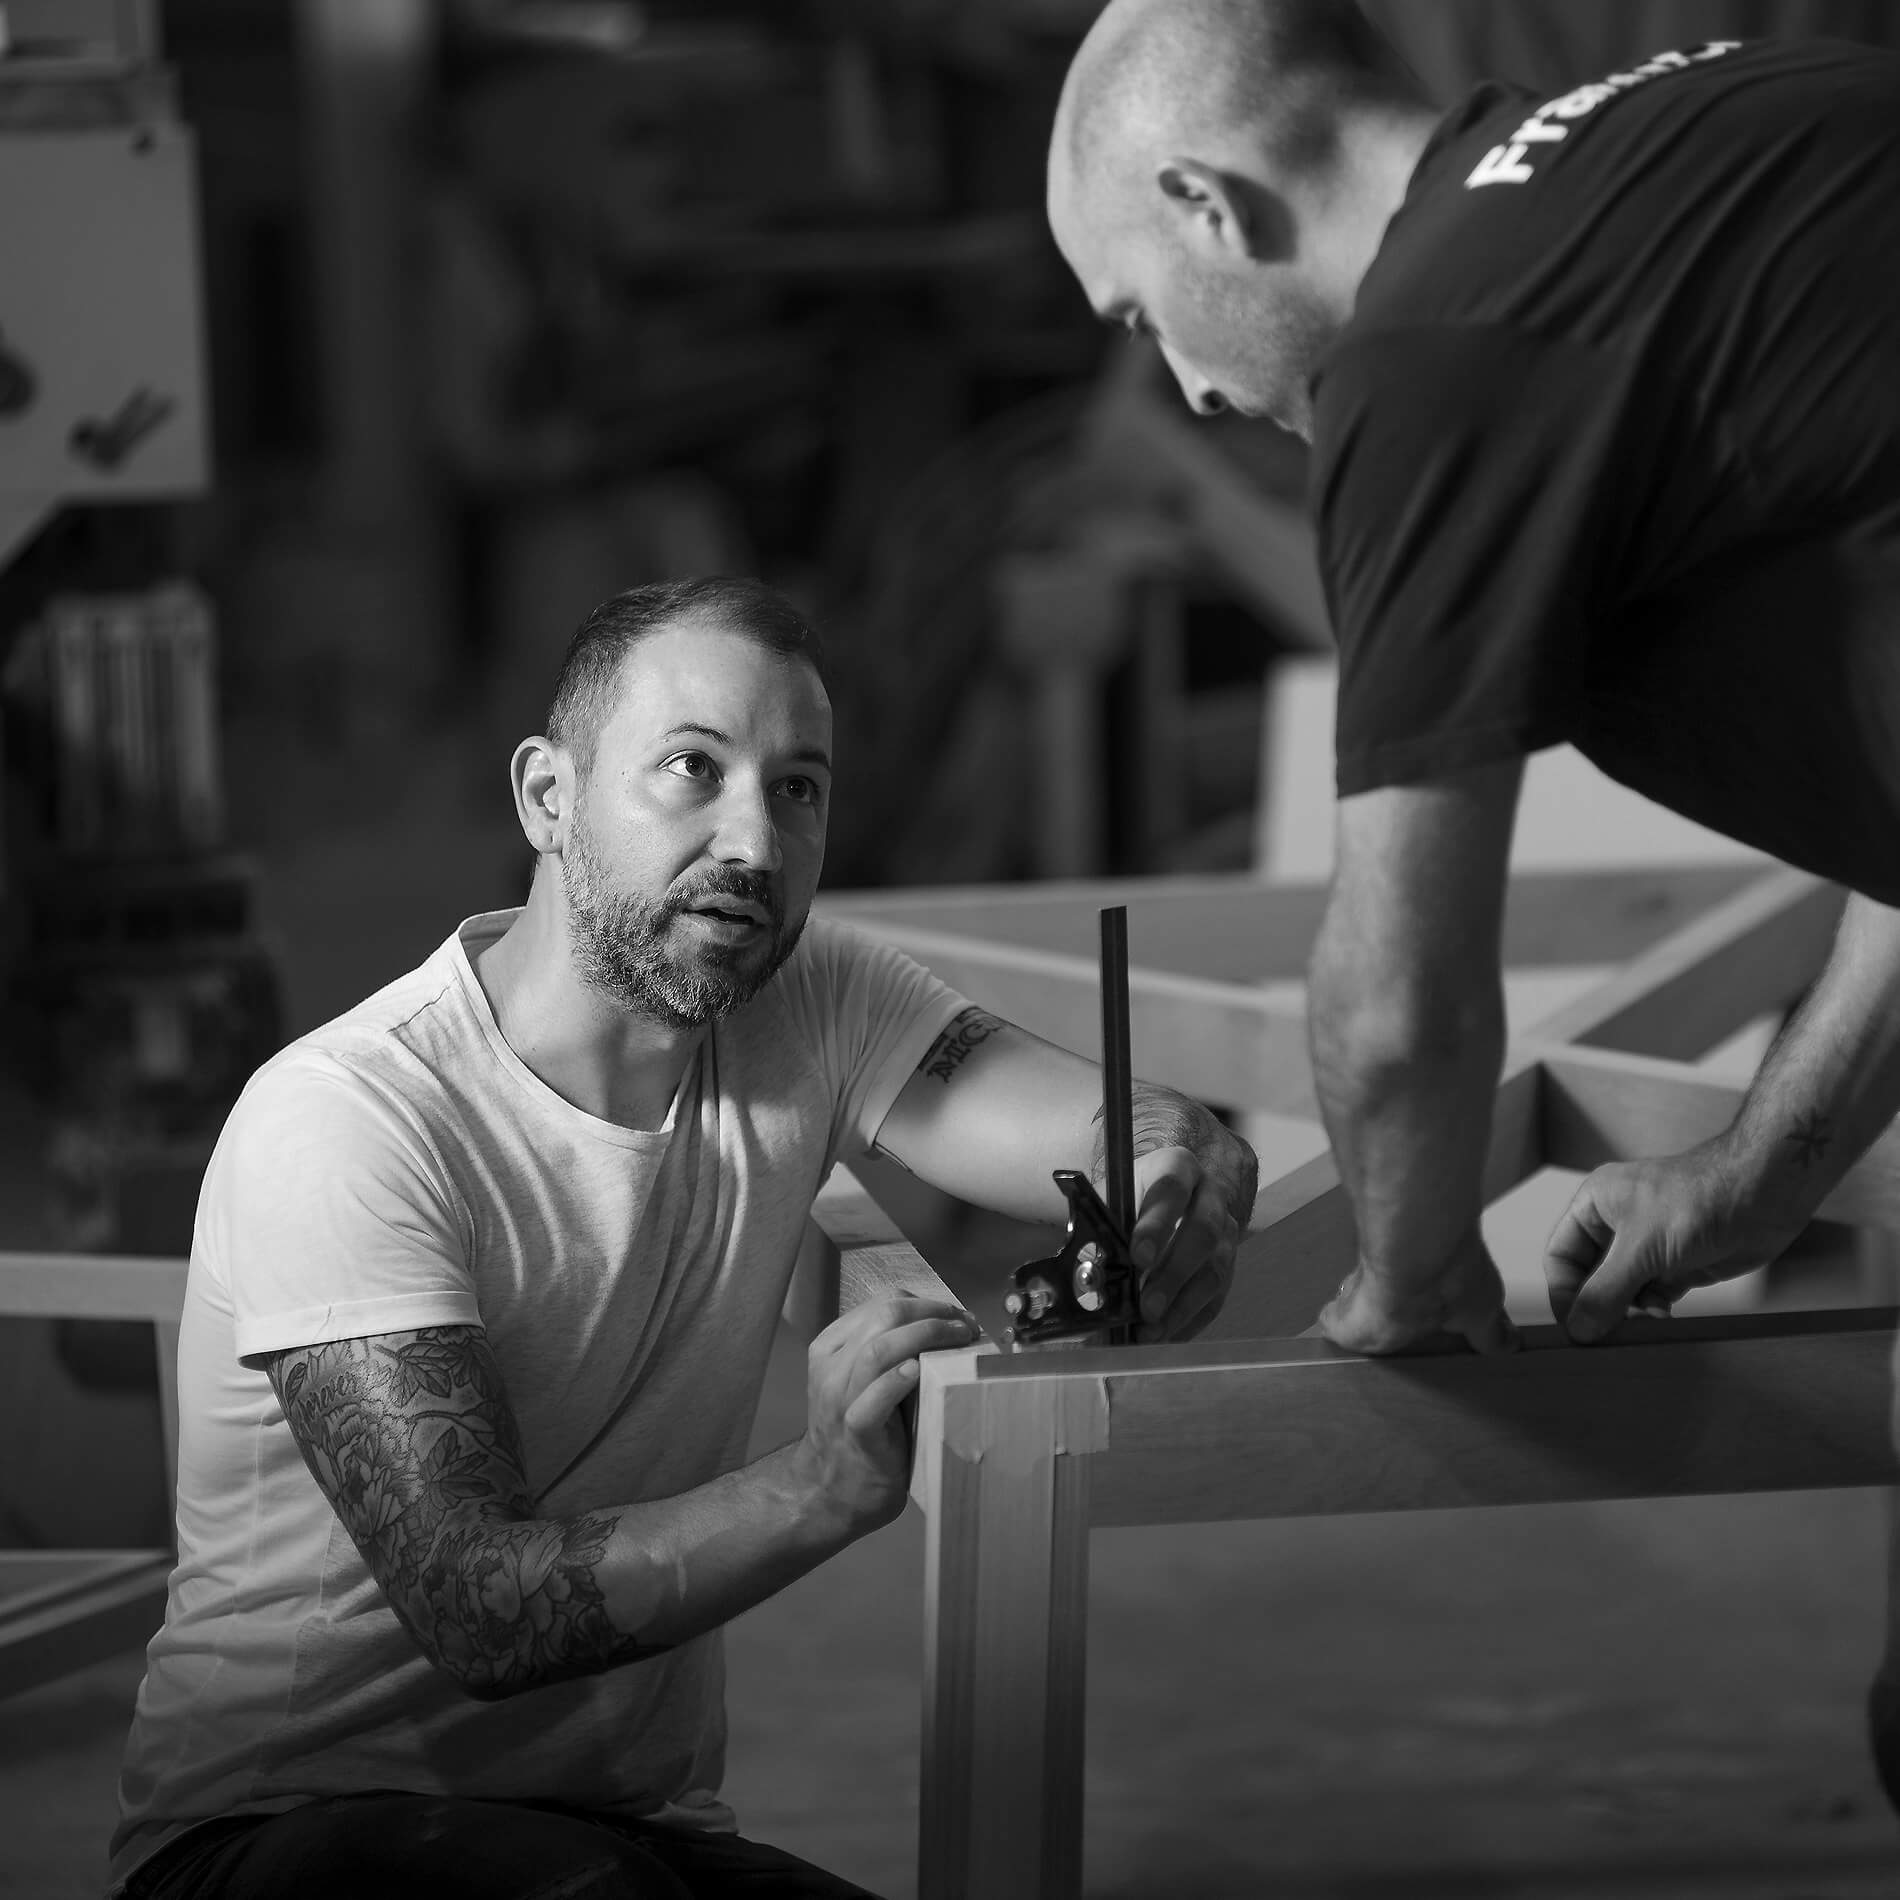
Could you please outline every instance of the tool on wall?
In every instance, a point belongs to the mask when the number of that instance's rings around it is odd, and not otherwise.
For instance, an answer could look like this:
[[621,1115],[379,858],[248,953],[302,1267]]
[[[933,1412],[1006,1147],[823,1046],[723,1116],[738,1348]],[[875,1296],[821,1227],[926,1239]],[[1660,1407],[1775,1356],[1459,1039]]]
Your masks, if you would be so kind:
[[1057,1169],[1052,1176],[1070,1208],[1065,1242],[1054,1255],[1016,1267],[1004,1304],[1012,1322],[1004,1338],[1013,1348],[1131,1344],[1139,1317],[1139,1276],[1129,1247],[1134,1219],[1131,1067],[1125,906],[1101,910],[1100,972],[1104,1090],[1104,1159],[1106,1203],[1083,1171]]

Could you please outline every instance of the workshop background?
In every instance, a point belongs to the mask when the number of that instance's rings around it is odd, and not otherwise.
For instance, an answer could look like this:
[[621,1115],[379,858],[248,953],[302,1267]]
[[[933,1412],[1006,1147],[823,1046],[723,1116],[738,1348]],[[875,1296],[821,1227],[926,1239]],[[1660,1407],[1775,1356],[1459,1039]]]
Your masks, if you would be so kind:
[[[568,634],[593,602],[630,584],[712,571],[761,574],[817,618],[833,653],[840,765],[827,888],[1225,870],[1324,875],[1329,641],[1302,506],[1304,448],[1268,425],[1191,419],[1151,350],[1095,323],[1044,229],[1041,168],[1054,101],[1092,0],[2,0],[0,51],[0,1247],[181,1253],[204,1160],[244,1077],[272,1051],[422,959],[464,915],[520,900],[529,866],[505,786],[512,744],[537,726]],[[1090,1743],[1090,1891],[1133,1895],[1873,1895],[1900,1858],[1860,1745],[1858,1700],[1879,1642],[1880,1500],[1843,1495],[1104,1536],[1097,1543]],[[920,1542],[914,1517],[734,1626],[734,1796],[747,1827],[893,1895],[912,1891]],[[0,1321],[0,1553],[166,1541],[149,1328],[100,1322]],[[1660,48],[1720,36],[1823,33],[1900,44],[1900,9],[1872,0],[1376,0],[1371,12],[1445,102],[1488,73],[1554,90]],[[137,1652],[0,1702],[0,1895],[96,1892]],[[952,1283],[986,1299],[1025,1236],[920,1199],[911,1211]],[[767,1397],[760,1442],[797,1431],[803,1398],[789,1357]],[[1650,854],[1724,849],[1664,825]]]

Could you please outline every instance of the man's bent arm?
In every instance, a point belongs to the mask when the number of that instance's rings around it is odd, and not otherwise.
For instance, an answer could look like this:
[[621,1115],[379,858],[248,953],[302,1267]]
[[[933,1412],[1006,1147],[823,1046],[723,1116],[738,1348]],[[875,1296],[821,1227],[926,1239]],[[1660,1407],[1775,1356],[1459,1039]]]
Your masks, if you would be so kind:
[[[1052,1181],[1052,1170],[1087,1166],[1099,1182],[1103,1178],[1102,1073],[1097,1065],[973,1005],[963,1011],[928,1050],[894,1103],[876,1137],[875,1151],[958,1198],[1028,1221],[1061,1221],[1065,1207]],[[1243,1230],[1252,1212],[1257,1166],[1252,1151],[1203,1105],[1165,1086],[1137,1079],[1133,1084],[1133,1149],[1138,1158],[1171,1146],[1189,1151],[1214,1185],[1229,1216]]]
[[[1054,1169],[1088,1167],[1102,1178],[1102,1073],[1095,1065],[971,1005],[943,1032],[895,1100],[876,1136],[875,1149],[921,1178],[963,1199],[1028,1221],[1062,1221],[1067,1209],[1051,1178]],[[1252,1150],[1200,1103],[1155,1083],[1135,1082],[1132,1092],[1137,1216],[1129,1239],[1141,1279],[1141,1342],[1191,1339],[1215,1319],[1231,1285],[1236,1248],[1251,1216],[1258,1167]]]
[[820,1431],[677,1497],[554,1517],[537,1512],[517,1428],[487,1336],[479,1327],[447,1326],[322,1344],[272,1354],[265,1366],[306,1463],[396,1612],[425,1655],[475,1698],[489,1700],[651,1656],[717,1626],[772,1594],[902,1508],[907,1461],[902,1423],[885,1414],[914,1382],[915,1351],[965,1342],[970,1335],[923,1302],[898,1302],[883,1321],[859,1308],[813,1343],[812,1409],[819,1412],[828,1351],[835,1412],[867,1438],[883,1437],[883,1473],[847,1470],[853,1451]]
[[1900,911],[1854,894],[1846,906],[1834,946],[1823,972],[1762,1063],[1735,1123],[1716,1144],[1761,1226],[1791,1233],[1809,1220],[1823,1199],[1900,1110]]
[[[1425,785],[1376,790],[1340,801],[1335,882],[1309,970],[1308,1012],[1316,1091],[1358,1227],[1360,1287],[1350,1324],[1328,1309],[1328,1332],[1360,1350],[1394,1350],[1443,1329],[1466,1332],[1502,1325],[1501,1306],[1478,1233],[1493,1096],[1504,1049],[1500,938],[1508,850],[1522,762],[1510,761]],[[1480,1296],[1470,1281],[1478,1260],[1488,1281]]]
[[1683,1293],[1764,1265],[1784,1249],[1900,1107],[1900,912],[1858,896],[1849,899],[1828,965],[1765,1058],[1731,1127],[1683,1154],[1605,1164],[1583,1179],[1547,1244],[1545,1265],[1554,1312],[1579,1342],[1600,1339],[1615,1329],[1631,1306],[1664,1311]]

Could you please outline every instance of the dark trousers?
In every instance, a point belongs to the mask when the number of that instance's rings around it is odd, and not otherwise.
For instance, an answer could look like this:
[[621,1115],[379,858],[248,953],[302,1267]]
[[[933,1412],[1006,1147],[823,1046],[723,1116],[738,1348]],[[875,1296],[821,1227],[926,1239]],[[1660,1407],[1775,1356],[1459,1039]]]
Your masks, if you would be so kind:
[[732,1835],[669,1829],[551,1806],[385,1792],[314,1801],[280,1814],[230,1816],[195,1828],[142,1865],[126,1883],[126,1900],[470,1900],[725,1900],[873,1900],[876,1896],[776,1849]]

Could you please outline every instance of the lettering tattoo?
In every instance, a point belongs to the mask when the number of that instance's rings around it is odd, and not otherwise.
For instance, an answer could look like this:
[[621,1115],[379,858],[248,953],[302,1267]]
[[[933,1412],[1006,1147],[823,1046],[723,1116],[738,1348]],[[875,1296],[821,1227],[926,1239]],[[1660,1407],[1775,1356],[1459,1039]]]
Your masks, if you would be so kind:
[[597,1574],[617,1519],[611,1510],[562,1519],[536,1519],[518,1428],[486,1336],[478,1327],[448,1326],[331,1343],[275,1354],[265,1367],[304,1460],[405,1627],[432,1661],[453,1675],[471,1695],[486,1700],[657,1653],[612,1622]]
[[1817,1112],[1810,1112],[1786,1138],[1793,1148],[1795,1162],[1804,1169],[1811,1169],[1826,1155],[1833,1139],[1832,1122]]
[[976,1006],[970,1006],[961,1011],[938,1037],[919,1064],[919,1072],[940,1080],[947,1085],[974,1049],[1007,1026],[1000,1019]]
[[[1211,1180],[1224,1191],[1229,1213],[1244,1230],[1250,1218],[1257,1189],[1257,1161],[1250,1147],[1234,1135],[1204,1105],[1165,1087],[1137,1080],[1131,1086],[1131,1127],[1133,1152],[1137,1157],[1163,1147],[1180,1146],[1194,1154]],[[1097,1109],[1092,1168],[1098,1182],[1105,1172],[1105,1140],[1104,1111]]]

